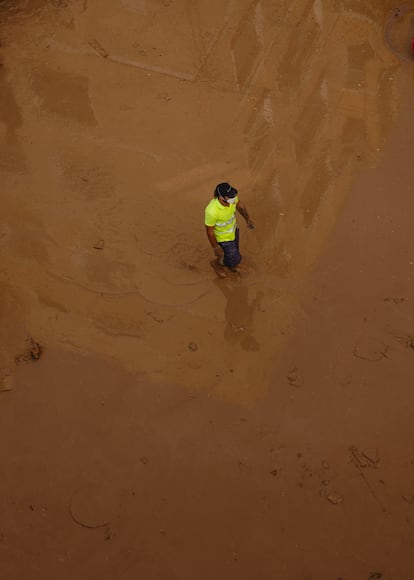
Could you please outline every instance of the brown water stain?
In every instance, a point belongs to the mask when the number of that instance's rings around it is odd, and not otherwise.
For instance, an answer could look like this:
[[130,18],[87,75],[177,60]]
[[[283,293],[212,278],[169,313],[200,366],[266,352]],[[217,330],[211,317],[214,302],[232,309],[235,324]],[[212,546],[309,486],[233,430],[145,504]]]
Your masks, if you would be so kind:
[[40,98],[41,107],[45,112],[53,113],[65,118],[89,125],[95,125],[96,121],[91,104],[89,92],[89,80],[84,76],[66,73],[50,68],[44,68],[33,72],[33,86]]

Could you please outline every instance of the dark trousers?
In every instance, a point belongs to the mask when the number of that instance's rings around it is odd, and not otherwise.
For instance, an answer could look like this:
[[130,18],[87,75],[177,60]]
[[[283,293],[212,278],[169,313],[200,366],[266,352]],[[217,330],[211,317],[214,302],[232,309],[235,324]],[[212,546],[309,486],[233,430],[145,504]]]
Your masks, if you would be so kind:
[[218,242],[224,252],[223,264],[228,267],[233,267],[237,266],[240,262],[242,257],[239,251],[239,230],[240,229],[236,228],[235,239],[231,241],[223,242]]

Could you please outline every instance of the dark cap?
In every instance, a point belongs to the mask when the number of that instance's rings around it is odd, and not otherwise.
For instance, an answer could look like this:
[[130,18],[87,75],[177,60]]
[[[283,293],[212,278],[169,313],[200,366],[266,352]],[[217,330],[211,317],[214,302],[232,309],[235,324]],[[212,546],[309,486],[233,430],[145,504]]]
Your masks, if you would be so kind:
[[216,196],[231,198],[234,198],[237,194],[239,192],[228,183],[224,182],[217,185],[215,191]]

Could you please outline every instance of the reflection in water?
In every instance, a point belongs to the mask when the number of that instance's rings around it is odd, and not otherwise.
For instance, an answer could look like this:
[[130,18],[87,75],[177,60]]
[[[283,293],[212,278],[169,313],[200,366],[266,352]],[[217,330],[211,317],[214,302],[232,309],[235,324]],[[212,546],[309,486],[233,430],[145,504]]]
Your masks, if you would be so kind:
[[[28,253],[26,248],[14,247],[4,265],[8,277],[26,298],[40,331],[48,342],[70,343],[83,350],[117,358],[130,368],[148,373],[154,379],[195,385],[194,369],[204,369],[196,376],[197,385],[211,389],[217,381],[226,395],[252,402],[266,382],[277,351],[287,338],[301,287],[301,278],[319,250],[335,218],[353,173],[362,165],[373,165],[395,115],[403,74],[397,74],[400,63],[384,45],[383,28],[386,0],[301,0],[291,3],[268,0],[241,0],[237,2],[147,2],[136,0],[89,2],[78,2],[42,0],[0,1],[1,15],[19,4],[9,46],[1,45],[5,63],[0,72],[0,132],[0,170],[13,204],[24,200],[28,218],[41,212],[60,244],[44,246],[50,261]],[[194,293],[210,275],[201,215],[205,193],[215,183],[230,176],[244,192],[258,229],[243,238],[243,251],[258,262],[250,282],[233,277],[213,282],[221,292]],[[90,282],[106,282],[114,292],[113,297],[94,299],[91,319]],[[97,40],[120,57],[116,63],[89,51],[86,41]],[[90,263],[84,264],[90,245],[102,237],[106,243],[104,252],[92,253]],[[138,290],[117,296],[120,284],[135,281]],[[28,289],[26,268],[15,268],[24,253],[30,268],[31,283]],[[182,353],[184,342],[199,340],[199,351]],[[66,304],[69,311],[55,316],[51,304]],[[73,286],[56,273],[73,269]],[[191,279],[182,275],[184,262],[195,267]],[[241,361],[230,377],[229,365],[236,352]],[[39,310],[35,295],[45,296],[49,306]],[[125,62],[141,63],[146,72],[124,67]],[[14,210],[9,223],[16,224],[21,212]],[[47,41],[55,37],[62,38],[61,48]],[[195,80],[182,83],[185,70]],[[177,21],[186,35],[176,35]],[[113,265],[110,280],[104,264]],[[170,268],[170,257],[180,266]],[[132,311],[135,328],[129,326]]]
[[254,298],[249,303],[249,289],[245,282],[239,278],[215,279],[216,285],[224,295],[226,302],[224,313],[225,318],[224,339],[231,344],[237,344],[247,351],[259,351],[261,347],[254,336],[254,313],[261,307],[261,303],[263,296],[263,292],[257,292]]
[[[254,189],[263,196],[262,215],[256,215],[256,221],[270,225],[263,239],[264,257],[268,265],[276,267],[278,258],[283,252],[291,255],[291,265],[297,273],[314,260],[332,224],[353,176],[363,164],[373,166],[397,111],[400,89],[396,75],[399,65],[384,45],[382,24],[387,11],[385,2],[368,1],[363,3],[352,0],[297,2],[294,9],[286,11],[283,2],[278,8],[269,0],[257,0],[248,10],[260,13],[263,26],[258,31],[253,18],[243,17],[236,28],[231,43],[235,73],[241,97],[238,117]],[[277,213],[270,219],[269,208],[277,204]],[[272,27],[270,23],[276,19],[285,24],[281,27]]]

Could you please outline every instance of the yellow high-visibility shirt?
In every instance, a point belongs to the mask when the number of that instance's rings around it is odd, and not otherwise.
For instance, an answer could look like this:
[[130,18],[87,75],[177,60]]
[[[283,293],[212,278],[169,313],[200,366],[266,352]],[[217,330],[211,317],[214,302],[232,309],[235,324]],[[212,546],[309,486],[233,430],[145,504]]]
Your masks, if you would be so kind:
[[212,199],[207,206],[205,210],[205,225],[207,226],[214,227],[214,232],[217,242],[233,241],[235,239],[236,229],[236,206],[239,198],[236,195],[236,202],[227,206],[222,205],[217,198]]

